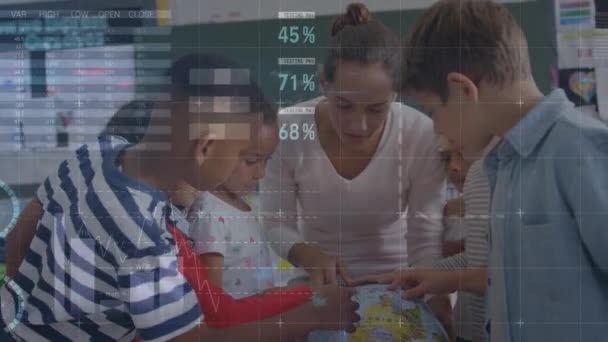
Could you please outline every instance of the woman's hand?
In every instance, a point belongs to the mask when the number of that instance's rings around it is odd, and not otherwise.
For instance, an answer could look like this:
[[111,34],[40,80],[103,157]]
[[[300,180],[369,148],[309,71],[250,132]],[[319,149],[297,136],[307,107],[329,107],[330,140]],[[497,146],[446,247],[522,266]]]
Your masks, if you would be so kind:
[[289,261],[296,265],[307,270],[310,276],[311,287],[318,287],[327,284],[338,284],[337,275],[340,275],[347,285],[351,285],[352,279],[346,266],[339,258],[327,255],[317,247],[299,243],[293,246],[289,253]]
[[404,290],[403,297],[406,299],[411,299],[421,297],[428,294],[447,294],[457,290],[458,282],[454,280],[454,272],[433,270],[413,269],[414,270],[392,272],[383,274],[366,276],[354,279],[352,285],[359,285],[369,283],[381,283],[390,284],[389,289],[394,289],[401,288]]

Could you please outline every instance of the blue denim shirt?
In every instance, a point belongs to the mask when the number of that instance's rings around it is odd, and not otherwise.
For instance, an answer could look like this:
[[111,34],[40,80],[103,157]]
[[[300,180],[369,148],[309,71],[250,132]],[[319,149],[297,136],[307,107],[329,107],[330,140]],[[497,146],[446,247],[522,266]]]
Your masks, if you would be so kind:
[[[485,166],[492,192],[492,215],[489,246],[500,252],[503,265],[493,265],[490,260],[488,296],[503,296],[506,303],[506,334],[496,340],[525,341],[608,341],[608,126],[576,110],[560,88],[547,96],[520,121],[486,157]],[[493,278],[502,279],[505,284],[492,284]],[[495,290],[504,286],[505,292],[501,294]],[[496,271],[501,272],[499,277],[491,277]]]

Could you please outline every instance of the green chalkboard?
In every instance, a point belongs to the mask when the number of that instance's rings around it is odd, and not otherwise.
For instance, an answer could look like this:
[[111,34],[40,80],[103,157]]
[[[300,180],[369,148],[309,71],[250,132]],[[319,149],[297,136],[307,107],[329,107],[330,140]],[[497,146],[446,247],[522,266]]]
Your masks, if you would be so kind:
[[[314,80],[317,81],[318,66],[279,66],[277,58],[300,57],[315,57],[317,64],[322,64],[329,40],[330,23],[333,17],[323,16],[312,19],[269,20],[192,25],[174,27],[172,35],[173,52],[176,58],[184,54],[200,51],[218,52],[228,56],[240,63],[251,68],[268,97],[284,105],[288,105],[311,98],[319,94],[319,87],[317,82],[315,89],[311,91],[312,84],[305,82],[303,74],[314,74]],[[552,45],[553,19],[550,1],[538,0],[529,2],[507,4],[521,24],[528,38],[529,48],[534,76],[542,91],[547,92],[551,89],[550,66],[554,64],[555,50]],[[423,10],[409,10],[374,13],[376,19],[380,20],[402,37],[406,36]],[[285,26],[299,26],[299,43],[284,43],[279,40],[280,29]],[[306,42],[302,26],[309,26],[308,40]],[[311,44],[310,29],[314,25],[315,43]],[[289,76],[296,74],[296,91],[293,91],[293,79]],[[282,80],[285,89],[280,91]]]

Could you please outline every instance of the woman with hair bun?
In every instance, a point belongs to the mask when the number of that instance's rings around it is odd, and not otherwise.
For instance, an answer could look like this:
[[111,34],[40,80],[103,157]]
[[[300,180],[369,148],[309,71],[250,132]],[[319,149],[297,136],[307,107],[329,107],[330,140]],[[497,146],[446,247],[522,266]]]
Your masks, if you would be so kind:
[[[400,80],[401,50],[399,38],[382,23],[374,19],[364,4],[355,3],[348,6],[346,13],[335,18],[331,27],[331,41],[320,77],[323,96],[284,109],[279,116],[280,126],[289,131],[303,127],[314,127],[314,139],[282,140],[269,163],[266,177],[262,180],[261,197],[268,239],[283,258],[307,272],[308,280],[314,285],[340,282],[340,277],[346,284],[354,284],[357,277],[431,264],[442,257],[442,214],[445,201],[445,176],[430,118],[416,110],[396,101]],[[448,297],[433,297],[430,302],[436,313],[452,316]]]

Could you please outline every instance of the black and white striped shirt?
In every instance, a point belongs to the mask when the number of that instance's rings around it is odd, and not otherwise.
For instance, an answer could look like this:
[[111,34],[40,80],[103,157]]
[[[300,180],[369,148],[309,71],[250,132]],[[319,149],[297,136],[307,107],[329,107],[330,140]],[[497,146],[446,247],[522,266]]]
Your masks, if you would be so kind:
[[178,270],[178,260],[174,237],[167,229],[169,224],[179,226],[177,210],[169,202],[166,194],[128,177],[119,170],[115,160],[126,147],[125,142],[103,135],[97,143],[83,146],[76,151],[74,158],[63,161],[55,172],[44,181],[36,194],[44,209],[33,240],[16,277],[0,289],[1,310],[0,327],[5,326],[17,340],[28,341],[132,341],[137,334],[144,341],[166,341],[193,328],[202,318],[195,292]]

